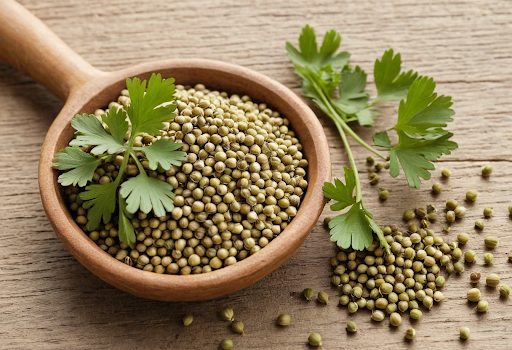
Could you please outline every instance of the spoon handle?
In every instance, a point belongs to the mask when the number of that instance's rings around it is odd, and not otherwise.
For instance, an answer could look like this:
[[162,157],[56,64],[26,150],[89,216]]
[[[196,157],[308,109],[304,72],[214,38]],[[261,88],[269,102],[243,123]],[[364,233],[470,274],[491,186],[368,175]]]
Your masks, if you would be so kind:
[[5,61],[19,70],[25,72],[38,82],[46,87],[61,100],[65,101],[69,95],[80,88],[84,84],[105,73],[93,67],[67,45],[41,21],[14,0],[0,0],[0,59]]

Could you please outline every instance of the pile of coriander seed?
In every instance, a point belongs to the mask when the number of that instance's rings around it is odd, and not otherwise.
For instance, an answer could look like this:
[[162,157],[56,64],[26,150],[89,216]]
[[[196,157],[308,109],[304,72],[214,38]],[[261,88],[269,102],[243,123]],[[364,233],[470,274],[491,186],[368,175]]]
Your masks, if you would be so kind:
[[[200,83],[193,87],[176,85],[177,116],[166,124],[159,135],[138,135],[133,146],[139,147],[150,144],[161,138],[169,138],[184,145],[179,150],[187,152],[187,158],[183,163],[168,170],[150,170],[148,162],[142,153],[137,155],[149,176],[165,181],[175,189],[174,209],[164,217],[156,217],[151,213],[136,212],[131,222],[136,231],[136,245],[134,249],[119,241],[117,228],[113,221],[92,232],[86,231],[87,213],[77,195],[84,189],[71,186],[64,189],[76,221],[99,247],[115,258],[131,266],[151,272],[183,275],[205,273],[233,264],[256,253],[282,232],[296,215],[307,187],[306,170],[308,163],[302,152],[303,147],[290,127],[290,121],[261,103],[255,103],[247,96],[229,95],[225,92],[211,91]],[[97,168],[92,183],[107,184],[116,178],[123,156],[119,155],[111,162],[104,162]],[[130,104],[129,91],[123,90],[117,101],[109,103],[109,108],[125,108]],[[139,171],[131,158],[125,172],[130,176],[137,176]],[[94,113],[100,120],[106,110],[98,110]]]

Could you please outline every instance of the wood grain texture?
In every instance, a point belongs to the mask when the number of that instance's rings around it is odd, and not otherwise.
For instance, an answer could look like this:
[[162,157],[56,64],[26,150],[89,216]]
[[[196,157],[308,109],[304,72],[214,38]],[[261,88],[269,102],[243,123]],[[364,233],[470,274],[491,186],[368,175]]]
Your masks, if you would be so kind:
[[[223,338],[232,337],[238,349],[308,349],[306,336],[315,331],[323,334],[323,349],[389,349],[432,348],[443,349],[510,348],[512,341],[512,300],[498,299],[498,292],[482,287],[483,294],[490,304],[487,314],[477,314],[465,300],[470,271],[497,272],[505,283],[512,284],[512,265],[506,260],[512,246],[507,206],[512,203],[512,115],[512,44],[510,40],[512,11],[509,1],[472,0],[451,2],[436,0],[423,3],[408,0],[314,1],[189,1],[185,2],[116,0],[65,1],[47,0],[21,0],[23,4],[92,65],[105,70],[113,70],[150,60],[199,57],[217,59],[246,66],[276,79],[299,93],[299,81],[293,73],[284,51],[284,41],[296,41],[301,27],[308,22],[320,32],[333,28],[342,32],[344,48],[352,53],[352,61],[371,71],[374,59],[390,46],[401,53],[405,66],[435,77],[439,92],[454,96],[456,115],[455,139],[461,148],[441,161],[431,180],[424,183],[421,191],[408,188],[402,175],[396,179],[384,174],[379,185],[390,189],[390,199],[383,204],[367,200],[367,206],[380,224],[400,222],[401,213],[410,206],[432,203],[439,204],[451,197],[462,200],[466,189],[477,189],[480,193],[478,201],[469,207],[466,219],[456,223],[445,239],[452,240],[458,232],[467,231],[472,235],[468,246],[479,254],[479,262],[459,276],[450,277],[443,290],[446,300],[412,325],[419,331],[413,343],[403,342],[402,334],[411,323],[407,316],[399,329],[390,328],[387,320],[380,325],[370,322],[368,311],[351,317],[359,324],[358,334],[347,335],[344,329],[348,316],[346,310],[336,306],[338,291],[330,285],[331,268],[328,260],[336,251],[320,221],[298,253],[283,266],[252,287],[217,300],[198,303],[163,303],[139,299],[114,289],[91,274],[72,257],[56,237],[46,219],[39,198],[36,175],[40,149],[46,130],[63,105],[45,89],[5,64],[0,63],[0,136],[4,146],[0,155],[0,275],[2,294],[0,301],[0,349],[216,349]],[[330,143],[334,175],[341,175],[341,168],[347,161],[341,141],[327,118],[320,116]],[[216,313],[226,306],[234,306],[236,317],[245,323],[247,336],[234,335]],[[483,236],[492,233],[500,238],[493,265],[485,268],[481,262],[484,251]],[[306,287],[328,292],[332,302],[326,306],[303,301],[299,293]],[[442,194],[435,198],[427,191],[446,165],[453,173]],[[396,103],[383,106],[375,129],[380,130],[393,125]],[[487,221],[484,233],[476,233],[471,226],[487,205],[495,207],[495,216]],[[282,311],[292,314],[292,325],[285,329],[275,328],[275,319]],[[364,180],[366,150],[353,144]],[[480,165],[491,163],[495,169],[493,176],[487,180],[479,176]],[[377,198],[377,187],[371,187],[363,180],[363,198]],[[472,330],[471,340],[459,341],[458,330],[464,324]],[[181,324],[181,317],[192,312],[196,321],[186,329]],[[374,130],[358,129],[359,134],[369,142]]]

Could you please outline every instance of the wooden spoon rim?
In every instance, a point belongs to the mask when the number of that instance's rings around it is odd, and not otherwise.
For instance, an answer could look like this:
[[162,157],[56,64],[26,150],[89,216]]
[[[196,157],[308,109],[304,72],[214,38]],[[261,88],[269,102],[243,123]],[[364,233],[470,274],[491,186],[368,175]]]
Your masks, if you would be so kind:
[[[331,180],[331,164],[327,140],[322,127],[315,114],[297,95],[283,85],[261,74],[240,66],[217,61],[202,59],[173,59],[146,63],[109,73],[102,72],[79,89],[71,92],[69,99],[51,126],[42,146],[39,169],[39,185],[43,205],[49,220],[58,236],[73,255],[89,270],[110,284],[135,295],[152,299],[174,301],[181,301],[210,299],[242,289],[261,279],[282,264],[296,252],[316,223],[322,211],[325,201],[322,190],[323,182]],[[52,168],[53,155],[59,150],[58,144],[65,128],[69,128],[70,118],[90,101],[113,85],[122,83],[126,77],[138,76],[146,79],[150,73],[170,70],[192,69],[211,73],[215,71],[221,78],[232,77],[239,78],[241,83],[256,84],[267,89],[270,97],[277,95],[277,105],[289,105],[296,112],[298,116],[286,115],[290,120],[297,119],[292,125],[297,127],[300,123],[306,129],[296,130],[302,142],[310,164],[308,171],[309,182],[307,191],[297,215],[283,232],[258,253],[232,265],[206,274],[176,276],[143,271],[129,266],[115,259],[105,252],[90,239],[74,221],[60,192],[60,186],[57,182],[58,171]]]

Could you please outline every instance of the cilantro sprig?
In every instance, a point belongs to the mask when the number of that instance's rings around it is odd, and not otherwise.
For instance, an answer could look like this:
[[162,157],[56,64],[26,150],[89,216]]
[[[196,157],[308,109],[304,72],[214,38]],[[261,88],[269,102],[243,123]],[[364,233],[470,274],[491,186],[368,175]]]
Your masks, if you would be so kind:
[[[375,61],[373,72],[377,95],[372,102],[369,94],[365,92],[367,81],[367,74],[360,66],[351,67],[348,63],[351,54],[345,51],[337,53],[342,40],[340,34],[333,30],[326,33],[319,50],[314,29],[306,24],[299,38],[299,47],[295,48],[290,42],[286,43],[286,49],[289,57],[302,81],[303,94],[308,97],[328,116],[332,119],[340,135],[346,149],[351,168],[344,167],[345,183],[335,177],[334,184],[325,183],[323,189],[325,197],[338,201],[330,207],[334,211],[349,209],[344,213],[337,216],[329,223],[331,237],[340,247],[361,250],[369,247],[373,240],[373,232],[377,235],[383,247],[389,252],[389,248],[381,230],[363,204],[360,181],[354,157],[347,139],[347,133],[368,150],[384,160],[388,158],[361,139],[348,124],[355,121],[363,126],[373,126],[377,113],[371,108],[381,101],[400,100],[398,123],[391,129],[374,135],[374,145],[390,149],[390,174],[395,177],[399,175],[399,162],[410,186],[420,188],[420,178],[429,179],[434,166],[431,162],[457,148],[457,144],[449,140],[452,134],[444,129],[454,113],[451,109],[451,98],[434,94],[435,84],[432,78],[421,77],[414,70],[403,71],[400,53],[395,54],[392,49],[386,51],[381,58]],[[393,146],[388,135],[389,130],[395,130],[399,139],[398,144]]]
[[[177,151],[182,145],[169,139],[160,139],[147,146],[134,147],[135,136],[144,133],[157,135],[164,123],[173,119],[176,106],[173,102],[175,90],[174,78],[163,80],[160,74],[153,74],[147,83],[137,78],[126,80],[131,102],[127,109],[111,108],[102,118],[109,131],[105,129],[101,122],[93,115],[77,115],[71,120],[71,124],[76,131],[76,136],[65,149],[55,155],[54,167],[60,170],[66,170],[58,177],[58,182],[65,186],[73,185],[86,188],[79,195],[87,212],[88,221],[85,227],[91,231],[97,229],[102,223],[107,224],[117,211],[119,237],[121,241],[133,247],[136,241],[135,232],[130,220],[133,214],[139,210],[145,213],[153,211],[155,216],[165,216],[166,212],[172,211],[174,195],[172,186],[165,182],[148,176],[136,152],[141,152],[147,159],[151,170],[161,169],[167,170],[173,165],[179,165],[187,157],[185,152]],[[117,154],[123,155],[123,160],[119,168],[118,175],[114,181],[106,184],[87,184],[91,182],[96,169],[104,161],[110,160]],[[127,178],[125,173],[130,157],[139,169],[139,175]],[[90,148],[90,152],[84,152],[80,147]]]

